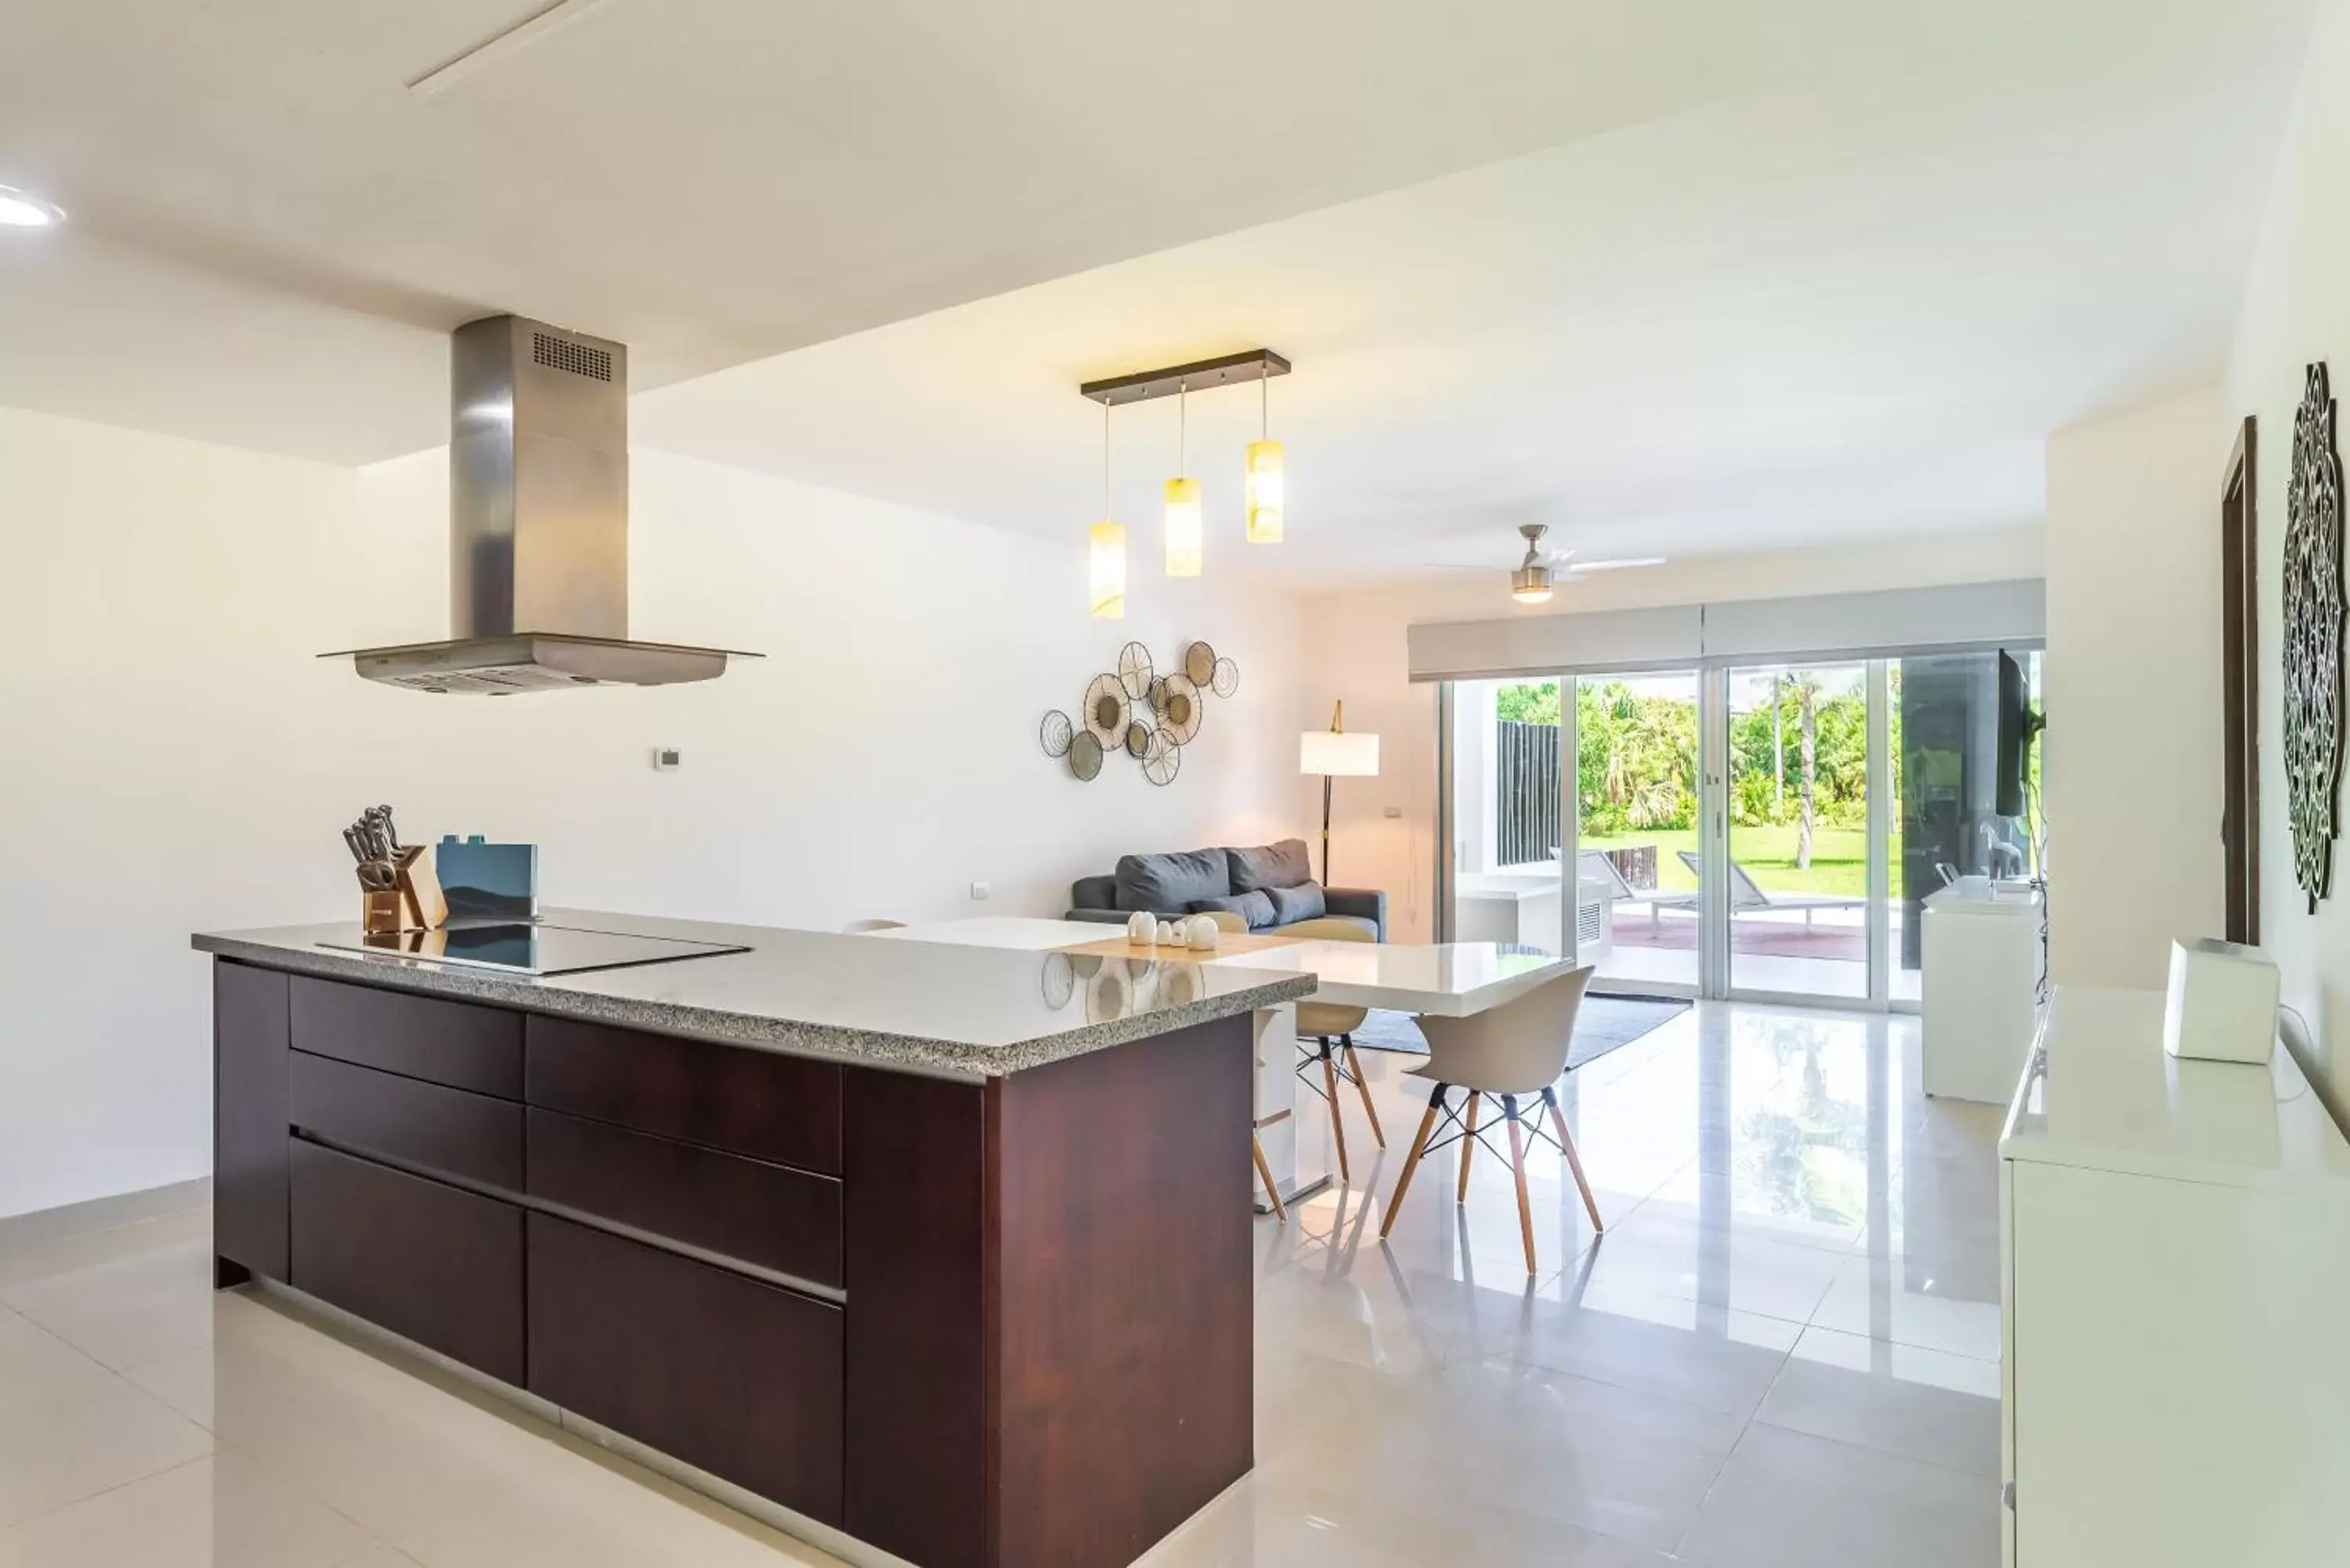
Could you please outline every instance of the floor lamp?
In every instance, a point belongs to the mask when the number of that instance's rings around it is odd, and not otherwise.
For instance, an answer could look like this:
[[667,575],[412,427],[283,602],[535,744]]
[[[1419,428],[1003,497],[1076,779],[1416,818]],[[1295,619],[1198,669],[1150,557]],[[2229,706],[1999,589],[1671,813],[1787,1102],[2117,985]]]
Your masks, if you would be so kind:
[[1302,732],[1300,749],[1300,773],[1305,776],[1320,775],[1324,781],[1321,839],[1323,857],[1323,884],[1330,886],[1329,846],[1333,778],[1336,776],[1376,776],[1378,773],[1378,736],[1375,733],[1346,732],[1343,729],[1343,702],[1335,703],[1331,725],[1327,731]]

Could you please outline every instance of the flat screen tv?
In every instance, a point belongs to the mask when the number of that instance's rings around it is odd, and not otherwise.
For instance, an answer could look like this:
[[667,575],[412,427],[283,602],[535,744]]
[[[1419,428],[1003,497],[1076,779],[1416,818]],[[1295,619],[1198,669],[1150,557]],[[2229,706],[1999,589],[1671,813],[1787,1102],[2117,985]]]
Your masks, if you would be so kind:
[[2002,817],[2020,817],[2025,815],[2030,750],[2036,736],[2044,728],[2045,717],[2033,710],[2022,668],[2013,657],[2002,650],[1999,657],[1998,723],[1994,810]]

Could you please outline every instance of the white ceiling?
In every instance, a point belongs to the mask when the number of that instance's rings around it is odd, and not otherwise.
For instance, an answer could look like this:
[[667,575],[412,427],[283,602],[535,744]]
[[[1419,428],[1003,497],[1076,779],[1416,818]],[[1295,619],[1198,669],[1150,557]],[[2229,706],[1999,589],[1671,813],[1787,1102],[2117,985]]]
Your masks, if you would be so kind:
[[[324,5],[313,0],[39,0],[8,7],[0,38],[0,181],[45,192],[76,218],[51,244],[0,249],[0,339],[26,351],[0,357],[0,400],[347,462],[425,447],[445,431],[443,332],[469,317],[509,308],[629,342],[641,389],[1498,159],[1725,96],[1866,73],[1915,52],[1973,47],[2031,6],[2022,0],[1896,9],[1870,0],[1717,0],[1701,27],[1638,1],[1193,0],[1180,8],[1053,0],[595,0],[570,21],[429,97],[405,85],[542,8],[548,0],[404,0],[399,5]],[[205,407],[223,373],[260,384]],[[125,337],[155,346],[149,358],[105,353]],[[341,313],[408,326],[400,337]]]
[[[508,307],[631,343],[639,441],[1076,541],[1098,510],[1099,410],[1073,393],[1079,379],[1268,343],[1298,363],[1270,392],[1292,468],[1291,545],[1246,556],[1237,542],[1237,457],[1256,420],[1250,390],[1203,395],[1191,411],[1219,568],[1308,584],[1380,576],[1433,560],[1508,560],[1523,519],[1593,555],[1715,551],[2024,523],[2039,515],[2042,437],[2067,419],[2209,373],[2232,321],[2311,0],[1982,0],[1965,5],[1824,0],[1426,4],[1199,0],[1177,12],[1057,0],[608,0],[442,92],[420,98],[402,84],[538,8],[545,0],[413,0],[400,6],[326,6],[297,0],[81,0],[12,11],[0,57],[0,178],[62,202],[75,221],[55,235],[0,234],[0,401],[346,462],[434,445],[446,432],[445,328]],[[1117,509],[1150,539],[1154,483],[1172,469],[1173,405],[1119,410]]]

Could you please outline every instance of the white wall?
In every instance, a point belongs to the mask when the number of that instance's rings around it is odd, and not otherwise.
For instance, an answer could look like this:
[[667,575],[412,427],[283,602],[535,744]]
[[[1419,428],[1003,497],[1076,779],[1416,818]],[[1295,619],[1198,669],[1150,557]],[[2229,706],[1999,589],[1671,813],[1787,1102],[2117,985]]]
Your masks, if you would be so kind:
[[2262,941],[2282,969],[2284,1000],[2307,1020],[2314,1034],[2307,1065],[2341,1120],[2350,1106],[2350,844],[2335,842],[2334,894],[2313,916],[2294,878],[2282,755],[2282,563],[2294,420],[2307,363],[2327,361],[2336,400],[2350,394],[2350,206],[2342,194],[2350,175],[2350,3],[2329,0],[2321,5],[2291,129],[2277,169],[2226,377],[2224,406],[2206,441],[2206,491],[2218,483],[2219,465],[2242,416],[2257,417],[2259,446],[2261,843]]
[[1462,574],[1445,587],[1312,598],[1305,606],[1305,702],[1309,714],[1334,698],[1345,700],[1348,728],[1382,733],[1380,778],[1339,781],[1333,815],[1338,884],[1380,887],[1389,893],[1397,940],[1430,940],[1436,848],[1437,686],[1409,680],[1405,632],[1409,625],[1503,615],[1552,615],[2037,576],[2043,567],[2040,532],[2033,527],[1875,545],[1691,558],[1663,568],[1602,575],[1565,586],[1552,604],[1538,610],[1511,606],[1499,574]]
[[[428,697],[366,684],[320,650],[440,636],[447,626],[445,460],[436,452],[358,472],[0,410],[0,470],[10,476],[0,620],[10,670],[0,709],[14,752],[0,785],[11,863],[0,919],[0,1215],[202,1175],[209,1167],[209,978],[190,930],[348,917],[353,890],[338,828],[368,803],[392,801],[411,837],[467,831],[542,843],[546,894],[556,903],[824,928],[870,914],[1058,913],[1073,876],[1108,868],[1117,854],[1303,833],[1309,819],[1295,766],[1301,633],[1292,603],[1138,572],[1128,620],[1095,623],[1084,614],[1083,550],[650,452],[634,457],[632,631],[766,652],[708,685],[483,700]],[[1036,722],[1049,706],[1074,711],[1085,680],[1135,637],[1163,659],[1201,636],[1240,662],[1240,694],[1215,701],[1174,785],[1155,789],[1121,756],[1083,785],[1037,750]],[[653,773],[653,746],[681,747],[682,771]],[[972,880],[993,883],[989,904],[968,900]]]
[[2050,879],[2050,978],[2060,983],[2138,987],[2163,985],[2171,940],[2219,934],[2221,919],[2220,664],[2218,497],[2224,456],[2218,389],[2207,388],[2056,431],[2047,441],[2045,783]]

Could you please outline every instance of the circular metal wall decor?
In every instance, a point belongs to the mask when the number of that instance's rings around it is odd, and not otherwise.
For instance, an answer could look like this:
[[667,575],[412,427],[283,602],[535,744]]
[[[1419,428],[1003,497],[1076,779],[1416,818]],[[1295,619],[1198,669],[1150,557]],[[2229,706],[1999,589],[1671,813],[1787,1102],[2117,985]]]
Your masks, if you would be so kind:
[[1139,642],[1129,642],[1120,651],[1117,666],[1119,680],[1129,701],[1141,701],[1148,694],[1154,678],[1153,662],[1147,648]]
[[2310,913],[2330,891],[2332,847],[2337,829],[2342,748],[2345,602],[2343,556],[2343,476],[2335,433],[2335,410],[2324,362],[2307,367],[2304,397],[2297,411],[2288,494],[2288,521],[2283,550],[2283,738],[2296,880],[2308,896]]
[[1149,784],[1162,787],[1172,783],[1180,771],[1182,747],[1171,740],[1165,730],[1152,732],[1142,756],[1143,774]]
[[1167,678],[1163,700],[1159,708],[1159,730],[1179,745],[1190,743],[1197,735],[1203,712],[1203,705],[1198,687],[1185,674]]
[[1210,642],[1185,642],[1172,670],[1160,670],[1144,642],[1132,641],[1120,648],[1112,670],[1091,678],[1074,713],[1049,710],[1039,725],[1039,743],[1048,757],[1065,760],[1071,775],[1082,781],[1097,777],[1107,756],[1121,751],[1139,764],[1148,783],[1161,786],[1172,783],[1180,770],[1182,750],[1199,735],[1210,697],[1231,698],[1240,690],[1240,670],[1233,659],[1219,656]]
[[1082,711],[1082,722],[1103,748],[1114,748],[1123,744],[1125,731],[1131,718],[1131,705],[1119,677],[1107,673],[1095,677],[1086,691]]

